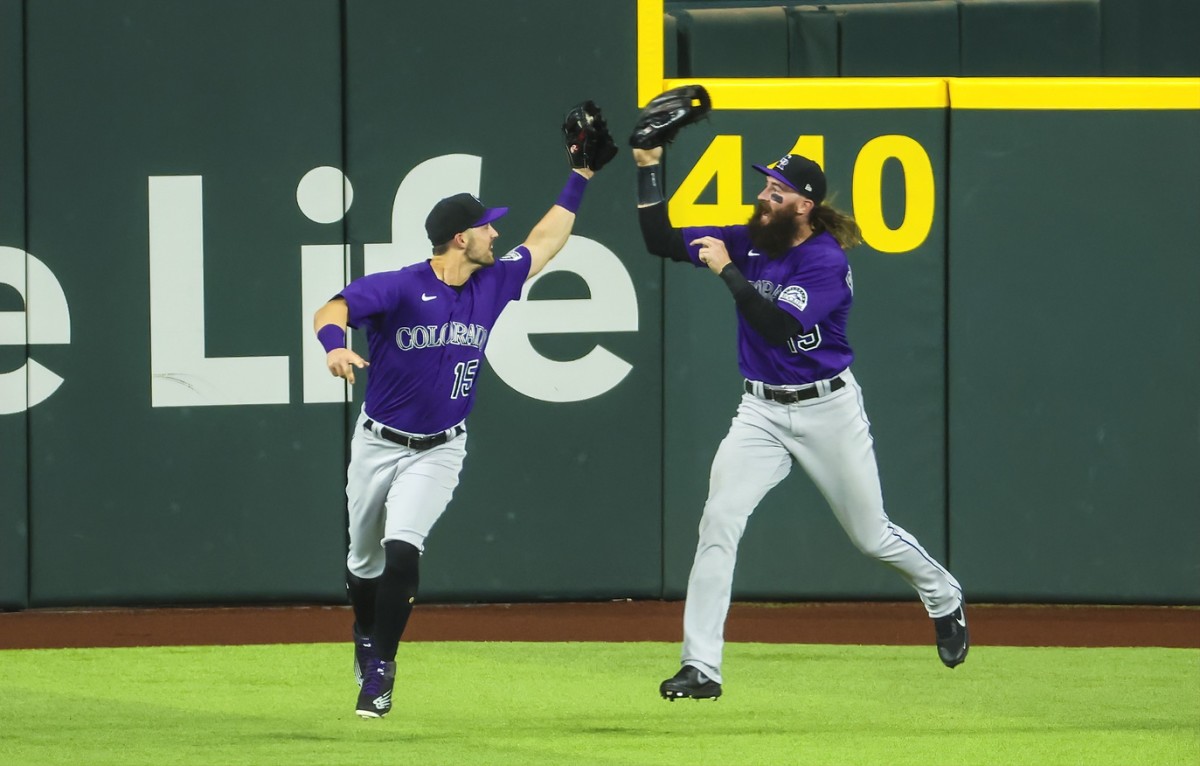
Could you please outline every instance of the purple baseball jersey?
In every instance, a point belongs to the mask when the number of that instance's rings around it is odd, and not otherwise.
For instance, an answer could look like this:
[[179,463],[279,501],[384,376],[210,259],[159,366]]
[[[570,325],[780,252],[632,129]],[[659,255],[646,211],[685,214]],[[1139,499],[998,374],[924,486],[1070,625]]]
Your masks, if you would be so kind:
[[509,302],[519,298],[531,266],[530,252],[520,245],[488,266],[474,272],[459,291],[438,279],[428,260],[396,271],[368,275],[354,281],[339,293],[349,305],[349,326],[367,331],[369,362],[364,408],[369,418],[392,428],[414,434],[436,434],[462,422],[473,407],[475,388],[487,339],[500,313]]
[[854,357],[846,336],[847,319],[852,302],[853,286],[851,271],[844,251],[828,231],[815,235],[778,258],[773,259],[753,249],[746,225],[725,227],[694,227],[681,229],[690,257],[697,267],[708,268],[698,259],[699,247],[689,244],[698,237],[711,236],[723,240],[732,261],[758,291],[797,319],[802,325],[802,334],[792,338],[783,346],[771,346],[738,312],[738,358],[740,371],[745,378],[773,385],[800,385],[831,378],[849,367]]

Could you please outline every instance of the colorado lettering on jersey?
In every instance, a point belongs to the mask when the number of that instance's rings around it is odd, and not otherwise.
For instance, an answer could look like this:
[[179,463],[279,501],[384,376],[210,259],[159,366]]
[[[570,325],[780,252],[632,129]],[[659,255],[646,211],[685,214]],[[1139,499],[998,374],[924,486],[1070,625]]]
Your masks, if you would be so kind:
[[421,325],[410,327],[400,327],[396,332],[396,345],[402,350],[421,349],[449,345],[466,346],[482,349],[486,343],[488,332],[484,326],[473,324],[469,325],[459,322],[449,322],[439,326],[435,325]]
[[769,280],[756,280],[753,284],[754,288],[766,299],[774,300],[782,286],[776,285]]

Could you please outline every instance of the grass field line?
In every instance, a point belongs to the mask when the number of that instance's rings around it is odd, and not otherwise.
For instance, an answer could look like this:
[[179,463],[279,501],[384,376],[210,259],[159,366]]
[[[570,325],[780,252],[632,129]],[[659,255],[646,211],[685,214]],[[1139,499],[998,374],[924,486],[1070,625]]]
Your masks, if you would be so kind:
[[417,642],[401,645],[394,713],[380,721],[361,721],[352,713],[357,689],[350,674],[351,650],[349,644],[314,644],[0,651],[0,764],[256,764],[362,764],[376,761],[421,764],[592,764],[599,766],[674,764],[1030,764],[1200,764],[1200,650],[1140,648],[1067,649],[976,646],[964,665],[951,672],[940,665],[932,647],[852,646],[730,643],[725,658],[725,694],[720,701],[662,701],[656,685],[678,667],[678,645],[665,643]]

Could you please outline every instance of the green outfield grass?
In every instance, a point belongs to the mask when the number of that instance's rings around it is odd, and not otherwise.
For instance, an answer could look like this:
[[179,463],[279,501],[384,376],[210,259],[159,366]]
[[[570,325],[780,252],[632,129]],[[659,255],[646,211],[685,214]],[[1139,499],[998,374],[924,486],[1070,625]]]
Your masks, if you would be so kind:
[[0,765],[70,764],[346,765],[649,765],[898,764],[1131,765],[1200,764],[1200,650],[973,647],[968,662],[952,672],[940,666],[932,647],[907,647],[732,644],[727,648],[725,696],[719,701],[662,701],[656,684],[676,669],[678,647],[660,643],[417,643],[402,645],[395,709],[385,720],[361,721],[352,713],[356,695],[348,644],[0,651]]

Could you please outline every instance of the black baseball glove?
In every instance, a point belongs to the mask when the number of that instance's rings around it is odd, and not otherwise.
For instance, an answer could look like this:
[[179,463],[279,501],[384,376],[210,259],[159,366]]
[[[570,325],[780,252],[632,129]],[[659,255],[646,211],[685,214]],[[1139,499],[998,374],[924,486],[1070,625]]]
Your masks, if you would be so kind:
[[567,154],[572,168],[586,168],[597,171],[611,160],[618,151],[599,108],[595,103],[589,100],[575,106],[567,113],[562,127]]
[[711,100],[706,90],[701,85],[686,85],[669,90],[653,98],[640,112],[629,140],[631,147],[642,149],[651,149],[673,141],[680,129],[699,120],[711,111]]

